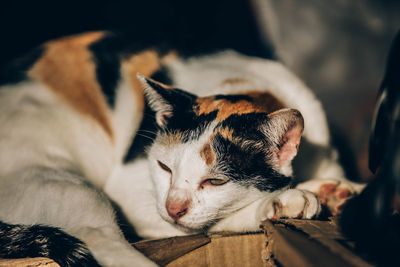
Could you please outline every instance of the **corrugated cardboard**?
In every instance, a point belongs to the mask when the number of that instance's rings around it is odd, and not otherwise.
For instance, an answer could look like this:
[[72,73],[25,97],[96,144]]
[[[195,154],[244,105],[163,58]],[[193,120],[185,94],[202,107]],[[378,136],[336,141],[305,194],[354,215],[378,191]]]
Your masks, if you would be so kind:
[[185,267],[189,266],[210,267],[219,267],[223,266],[230,267],[247,267],[264,266],[262,259],[262,251],[265,247],[265,236],[263,233],[239,235],[214,235],[210,236],[211,242],[186,254],[168,264],[167,267]]

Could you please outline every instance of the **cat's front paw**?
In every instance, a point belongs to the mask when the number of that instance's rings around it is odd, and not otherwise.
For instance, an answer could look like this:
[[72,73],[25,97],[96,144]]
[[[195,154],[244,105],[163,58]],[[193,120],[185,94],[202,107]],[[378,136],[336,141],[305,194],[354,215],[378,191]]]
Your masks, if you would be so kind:
[[344,181],[336,180],[311,180],[300,184],[296,187],[297,189],[306,190],[310,191],[317,195],[323,207],[333,216],[337,216],[342,212],[343,208],[348,200],[356,194],[356,191],[353,186],[349,183]]
[[316,195],[306,190],[290,189],[285,191],[277,196],[271,199],[265,201],[260,207],[261,216],[261,220],[269,219],[270,220],[276,220],[280,218],[296,218],[311,219],[319,215],[321,211],[321,205]]

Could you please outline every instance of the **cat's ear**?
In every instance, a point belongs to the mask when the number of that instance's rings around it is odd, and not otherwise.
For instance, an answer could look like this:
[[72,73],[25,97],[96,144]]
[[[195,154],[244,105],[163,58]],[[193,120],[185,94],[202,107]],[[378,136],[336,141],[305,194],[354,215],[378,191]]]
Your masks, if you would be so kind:
[[269,154],[272,154],[274,164],[276,165],[281,172],[287,175],[291,175],[292,170],[291,165],[293,158],[297,155],[304,126],[304,121],[300,111],[293,109],[282,109],[269,114],[266,123],[262,125],[261,130],[269,141],[270,143]]
[[168,123],[182,108],[191,104],[195,96],[191,94],[175,88],[169,86],[145,77],[138,73],[137,77],[141,83],[143,88],[145,97],[150,107],[155,113],[156,121],[159,126],[163,128],[167,127]]

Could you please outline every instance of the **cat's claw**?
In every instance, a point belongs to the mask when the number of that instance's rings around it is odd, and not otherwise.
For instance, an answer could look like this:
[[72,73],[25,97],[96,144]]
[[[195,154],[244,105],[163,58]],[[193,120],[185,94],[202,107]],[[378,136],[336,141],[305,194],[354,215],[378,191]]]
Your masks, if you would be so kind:
[[261,211],[264,215],[261,215],[261,220],[269,219],[270,220],[276,220],[280,218],[294,218],[311,219],[319,215],[321,211],[321,206],[320,202],[316,196],[312,193],[306,190],[290,189],[267,201],[261,207]]
[[351,184],[344,181],[336,180],[312,180],[299,184],[296,188],[298,189],[307,190],[312,192],[317,195],[323,207],[329,211],[330,215],[335,216],[339,215],[342,211],[344,206],[348,200],[356,194],[356,191]]

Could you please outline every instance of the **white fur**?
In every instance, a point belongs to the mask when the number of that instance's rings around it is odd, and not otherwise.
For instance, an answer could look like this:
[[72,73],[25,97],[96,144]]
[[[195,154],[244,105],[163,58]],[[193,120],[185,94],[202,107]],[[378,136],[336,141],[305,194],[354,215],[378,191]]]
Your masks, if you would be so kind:
[[31,82],[24,83],[1,88],[0,93],[0,128],[0,176],[5,176],[12,171],[34,166],[41,166],[71,170],[82,174],[92,183],[100,187],[104,184],[110,171],[115,163],[114,153],[111,142],[99,125],[86,116],[81,116],[41,85]]
[[142,119],[142,111],[140,105],[134,104],[143,100],[138,98],[139,96],[135,94],[132,94],[132,89],[129,84],[127,80],[122,80],[118,85],[115,103],[115,108],[112,114],[112,119],[115,137],[115,151],[116,165],[120,164],[120,159],[124,156],[131,143],[138,128]]
[[118,204],[131,224],[135,226],[135,230],[144,238],[156,238],[185,235],[186,233],[178,229],[158,216],[157,207],[156,194],[154,190],[154,185],[150,177],[147,159],[139,159],[133,163],[121,166],[112,174],[105,188],[105,192]]
[[[216,222],[261,197],[263,194],[254,189],[243,190],[242,187],[233,183],[229,183],[219,187],[205,186],[203,190],[198,188],[201,181],[207,178],[207,167],[204,162],[200,157],[199,152],[208,139],[212,132],[206,130],[199,140],[177,145],[165,146],[156,142],[150,149],[149,154],[150,173],[154,183],[157,196],[157,206],[159,214],[167,221],[173,223],[173,220],[167,214],[165,205],[167,197],[190,197],[193,204],[189,213],[182,218],[179,222],[180,226],[188,228],[200,230],[208,226],[210,222]],[[172,169],[172,176],[157,166],[157,160],[160,160]]]
[[100,126],[89,117],[79,114],[44,86],[31,81],[0,88],[0,164],[0,220],[10,223],[37,224],[56,226],[84,241],[98,261],[105,266],[132,266],[132,262],[140,266],[156,266],[139,253],[125,241],[115,221],[114,212],[107,198],[96,188],[102,188],[113,170],[120,162],[142,117],[135,108],[135,99],[130,88],[126,88],[125,83],[121,84],[117,96],[115,112],[111,115],[114,134],[117,139],[114,144]]
[[[155,265],[135,251],[122,237],[116,224],[113,211],[106,196],[98,189],[104,189],[108,196],[117,203],[141,236],[148,238],[153,238],[188,234],[210,226],[210,231],[228,230],[233,231],[256,231],[261,218],[267,217],[271,210],[264,206],[274,199],[279,199],[286,208],[290,208],[290,193],[281,192],[265,193],[251,187],[245,190],[235,183],[228,183],[222,186],[206,186],[200,190],[199,183],[207,178],[207,167],[198,153],[212,132],[208,129],[198,140],[182,144],[167,145],[156,141],[149,151],[149,158],[137,160],[127,165],[122,164],[123,156],[128,148],[142,117],[137,104],[140,100],[135,97],[125,79],[119,83],[114,111],[108,110],[114,136],[112,141],[99,125],[89,117],[80,114],[42,85],[30,81],[0,88],[0,220],[11,223],[42,224],[57,226],[84,241],[99,262],[107,266],[149,266]],[[299,109],[305,118],[305,137],[313,144],[329,148],[329,136],[325,116],[320,104],[306,86],[280,64],[276,62],[243,56],[231,51],[204,57],[172,61],[167,65],[176,85],[202,96],[217,93],[234,93],[247,89],[265,90],[274,94],[289,107]],[[166,211],[167,198],[191,198],[192,204],[189,212],[175,225]],[[319,172],[332,168],[332,175],[344,176],[334,157],[327,156]],[[233,77],[244,77],[248,82],[238,86],[220,85],[224,80]],[[158,166],[157,159],[171,168],[172,175]],[[300,191],[291,191],[294,199],[304,199],[304,194],[298,197]],[[317,213],[315,209],[306,215],[307,219]],[[305,204],[288,215],[305,208]]]

